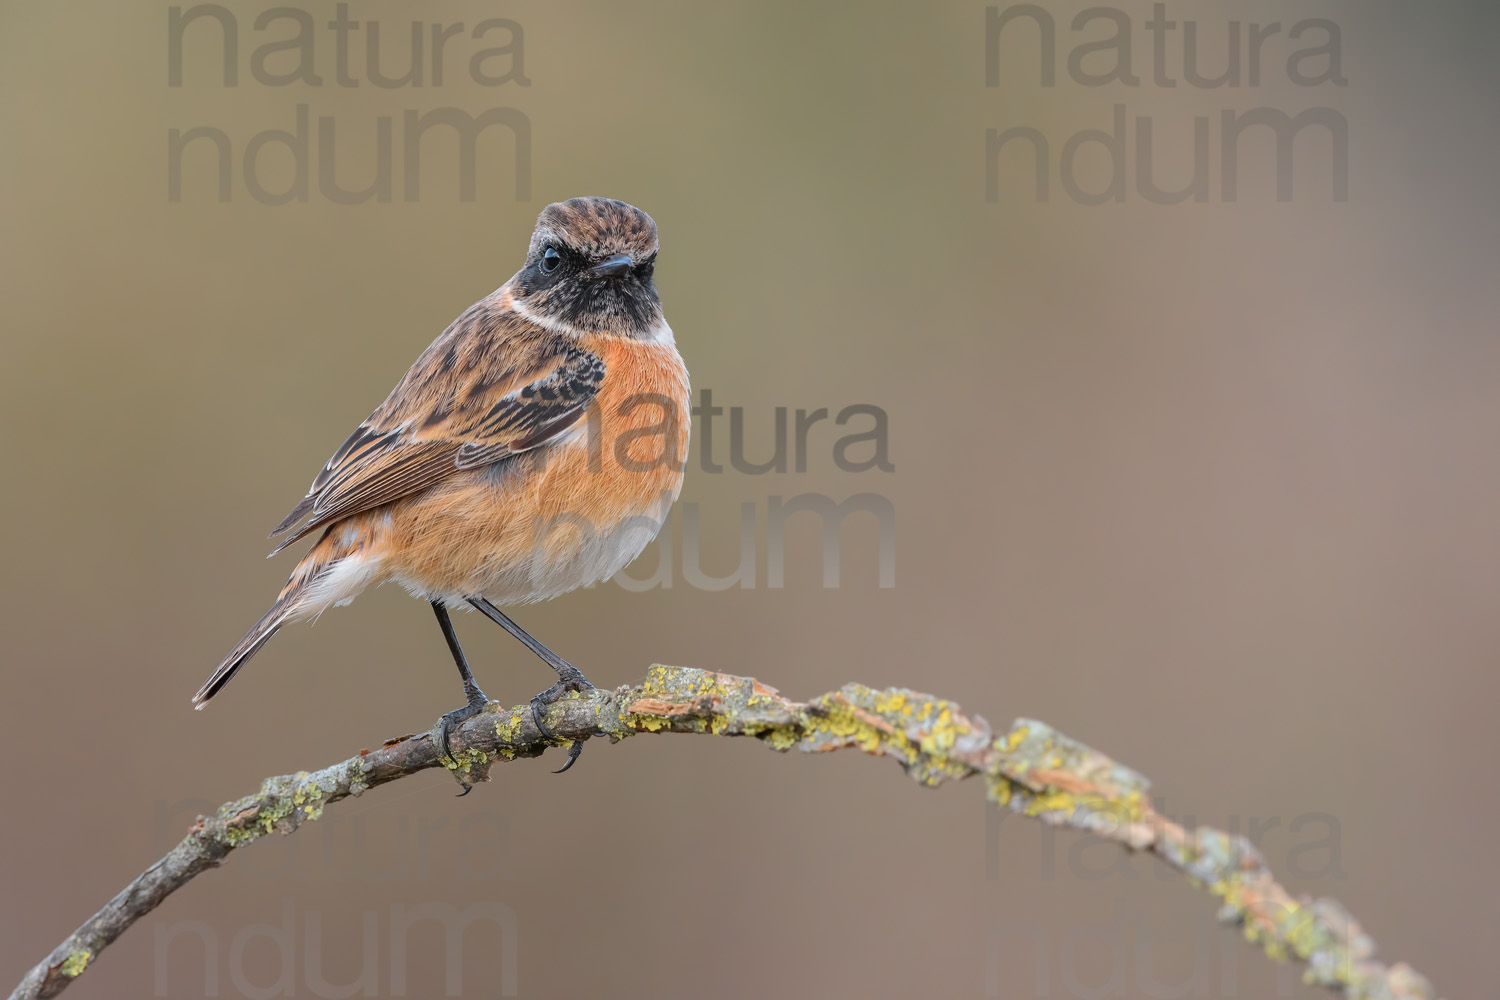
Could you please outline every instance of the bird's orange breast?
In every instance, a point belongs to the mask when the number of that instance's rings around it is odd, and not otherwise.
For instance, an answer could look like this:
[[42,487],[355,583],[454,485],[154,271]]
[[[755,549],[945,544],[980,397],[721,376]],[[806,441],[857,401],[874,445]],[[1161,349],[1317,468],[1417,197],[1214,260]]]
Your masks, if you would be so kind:
[[540,599],[606,577],[631,560],[650,539],[681,489],[690,435],[689,389],[686,369],[674,346],[624,338],[588,336],[579,345],[603,358],[607,373],[586,415],[563,440],[493,466],[454,476],[427,492],[390,506],[382,555],[391,574],[413,588],[429,593],[482,595],[510,602]]
[[580,345],[604,359],[607,374],[587,416],[582,434],[561,450],[558,468],[552,472],[550,496],[543,504],[596,519],[599,524],[657,508],[664,494],[668,505],[681,488],[691,428],[688,374],[674,346],[620,338],[584,337]]

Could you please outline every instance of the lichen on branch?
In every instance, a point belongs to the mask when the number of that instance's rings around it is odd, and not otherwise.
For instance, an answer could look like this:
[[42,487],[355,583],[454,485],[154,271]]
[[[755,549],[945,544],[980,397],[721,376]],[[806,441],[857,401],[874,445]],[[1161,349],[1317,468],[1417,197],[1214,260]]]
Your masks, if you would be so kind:
[[1219,919],[1235,924],[1273,960],[1305,962],[1304,979],[1353,1000],[1433,1000],[1435,993],[1425,978],[1404,964],[1385,966],[1374,957],[1374,945],[1338,902],[1293,898],[1276,880],[1250,841],[1206,826],[1189,830],[1154,811],[1145,777],[1035,720],[1018,719],[1002,734],[947,700],[899,688],[874,690],[855,683],[805,702],[794,702],[755,679],[696,669],[653,665],[642,684],[570,694],[547,708],[548,739],[536,728],[529,703],[507,708],[492,703],[450,735],[451,757],[440,750],[436,730],[400,737],[318,771],[268,778],[256,793],[222,805],[213,817],[200,817],[182,840],[34,967],[11,995],[11,1000],[57,996],[125,929],[202,871],[223,863],[230,853],[270,833],[290,834],[335,802],[427,768],[446,767],[464,787],[487,780],[494,764],[542,754],[547,748],[601,736],[614,742],[643,733],[692,733],[755,738],[778,751],[825,752],[851,748],[896,759],[913,779],[932,787],[954,779],[981,777],[993,803],[1050,824],[1071,826],[1156,857],[1220,899]]

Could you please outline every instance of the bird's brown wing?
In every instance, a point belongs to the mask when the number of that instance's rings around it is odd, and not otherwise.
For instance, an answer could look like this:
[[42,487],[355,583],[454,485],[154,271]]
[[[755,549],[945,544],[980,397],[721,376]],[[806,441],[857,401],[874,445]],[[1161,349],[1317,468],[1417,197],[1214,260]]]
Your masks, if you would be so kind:
[[350,435],[315,478],[307,494],[272,533],[273,537],[310,518],[280,544],[276,551],[319,527],[421,491],[460,470],[481,467],[545,444],[579,420],[602,383],[606,368],[601,358],[535,326],[510,311],[491,310],[486,300],[465,311],[422,355],[382,405]]

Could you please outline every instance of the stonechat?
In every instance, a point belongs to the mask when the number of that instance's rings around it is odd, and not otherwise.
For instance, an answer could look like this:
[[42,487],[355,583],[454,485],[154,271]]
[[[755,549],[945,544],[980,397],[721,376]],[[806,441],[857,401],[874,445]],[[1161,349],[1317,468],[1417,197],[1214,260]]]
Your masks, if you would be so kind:
[[[369,585],[394,580],[431,605],[463,682],[466,705],[442,717],[441,737],[486,704],[456,636],[448,610],[474,608],[503,627],[556,670],[557,682],[532,699],[533,716],[544,735],[543,708],[565,694],[592,686],[580,671],[531,637],[499,609],[554,597],[613,575],[634,559],[658,532],[681,487],[688,444],[689,379],[652,281],[658,246],[656,223],[644,212],[618,200],[584,197],[549,205],[541,212],[523,266],[509,281],[462,313],[422,354],[382,404],[339,447],[271,537],[288,533],[275,552],[312,532],[322,532],[269,609],[220,664],[192,700],[200,710],[281,627],[349,602]],[[581,749],[573,744],[565,771]]]

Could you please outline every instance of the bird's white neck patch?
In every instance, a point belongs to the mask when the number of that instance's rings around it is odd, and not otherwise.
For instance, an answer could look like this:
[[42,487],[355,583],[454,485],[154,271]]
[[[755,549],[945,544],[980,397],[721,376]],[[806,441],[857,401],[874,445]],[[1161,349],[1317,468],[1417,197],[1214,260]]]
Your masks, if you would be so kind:
[[[521,298],[512,293],[508,293],[504,304],[521,317],[550,332],[565,336],[578,337],[590,334],[608,336],[612,335],[605,331],[592,331],[583,329],[559,319],[542,314],[530,309]],[[647,331],[636,337],[630,338],[645,342],[675,347],[675,336],[670,326],[659,312],[657,320]]]
[[647,342],[671,346],[675,346],[675,338],[671,328],[663,315],[652,328],[639,339]]
[[519,298],[512,294],[509,298],[509,305],[513,311],[525,319],[550,332],[573,337],[581,336],[586,332],[564,321],[538,313],[532,310]]

